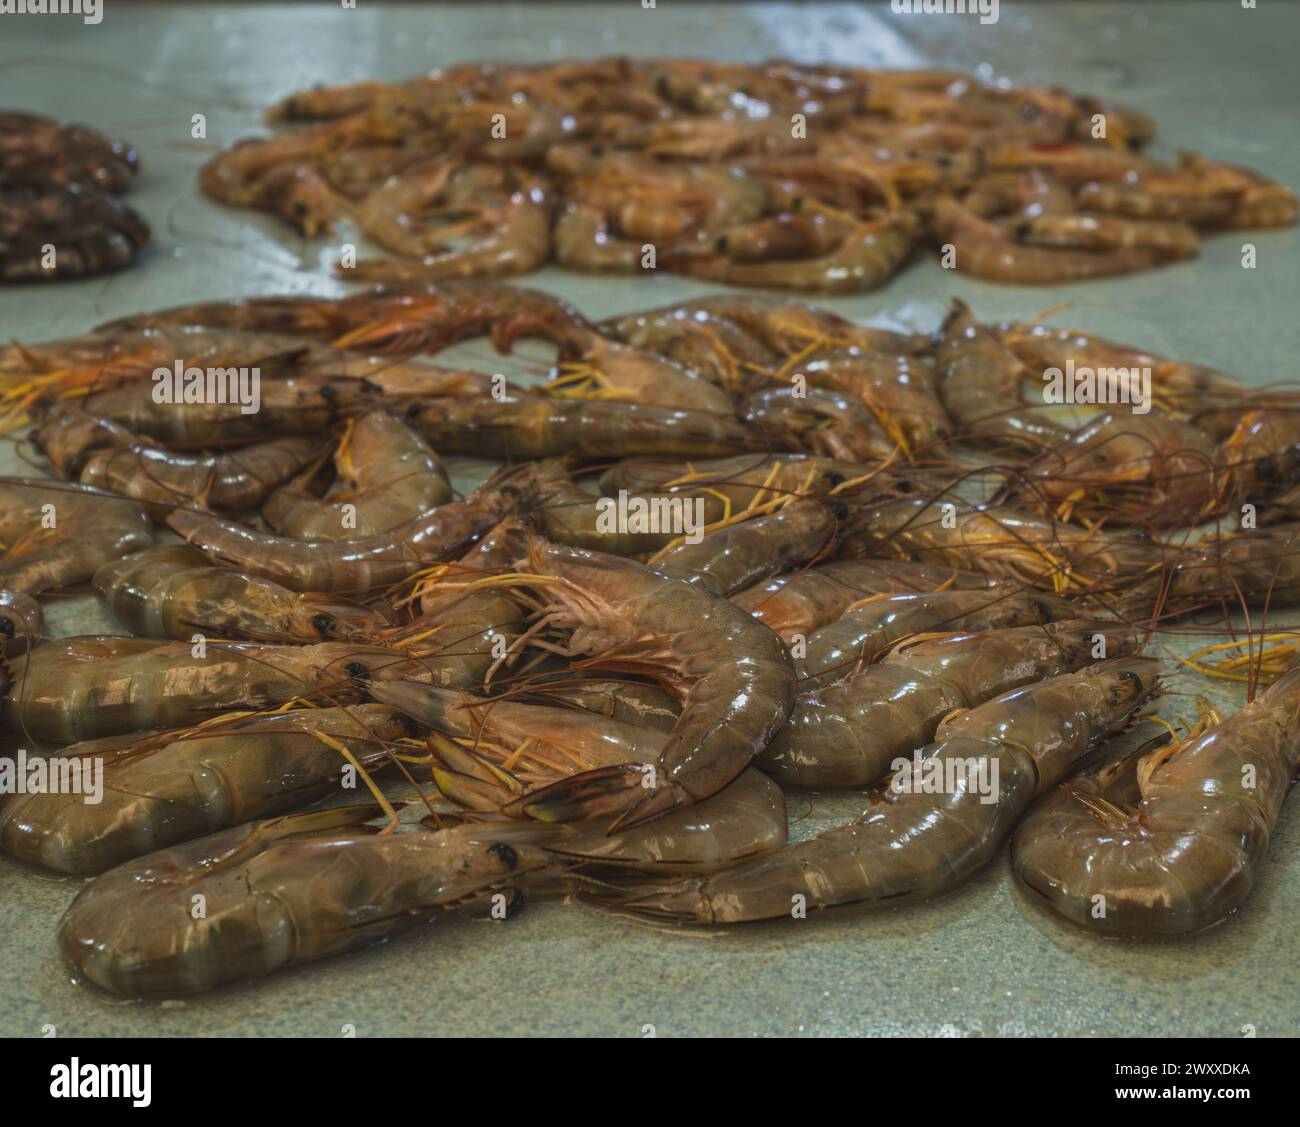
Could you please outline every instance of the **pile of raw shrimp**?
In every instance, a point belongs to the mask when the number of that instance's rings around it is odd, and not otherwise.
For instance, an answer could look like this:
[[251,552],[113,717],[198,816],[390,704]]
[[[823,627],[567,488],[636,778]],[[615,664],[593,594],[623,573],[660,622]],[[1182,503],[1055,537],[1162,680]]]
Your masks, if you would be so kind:
[[118,270],[129,264],[150,237],[149,225],[133,210],[118,199],[138,172],[139,160],[133,147],[77,125],[63,125],[40,116],[21,112],[0,112],[0,282],[22,282],[84,277]]
[[310,236],[346,219],[391,257],[359,260],[345,254],[339,273],[354,280],[390,283],[521,275],[552,261],[572,268],[629,273],[661,268],[717,282],[827,293],[861,292],[883,285],[920,246],[931,245],[950,267],[990,280],[1020,284],[1055,283],[1143,270],[1195,255],[1203,231],[1290,225],[1297,215],[1295,193],[1250,171],[1186,153],[1172,166],[1143,155],[1154,123],[1132,110],[1050,87],[985,84],[943,71],[876,71],[775,61],[756,65],[685,60],[612,58],[535,66],[466,64],[401,83],[369,82],[297,92],[271,110],[272,121],[311,124],[237,144],[208,162],[199,176],[204,190],[218,202],[276,212]]
[[[1247,631],[1251,650],[1216,647],[1191,663],[1209,674],[1250,679],[1254,700],[1236,713],[1165,718],[1135,750],[1111,739],[1147,716],[1171,664],[1145,652],[1153,634],[1180,618],[1300,602],[1300,553],[1293,548],[1300,455],[1295,393],[1257,390],[1206,367],[1040,323],[983,324],[959,301],[932,334],[864,327],[810,305],[731,294],[594,322],[555,297],[493,283],[453,281],[328,299],[268,297],[145,313],[70,339],[0,349],[0,396],[9,428],[31,421],[23,449],[53,475],[0,480],[2,721],[35,783],[0,805],[0,849],[28,864],[91,878],[59,923],[60,947],[78,975],[122,996],[185,994],[356,948],[451,910],[510,910],[518,897],[568,897],[608,913],[691,926],[798,917],[842,905],[895,906],[945,894],[1012,842],[1013,872],[1034,900],[1099,935],[1181,934],[1223,921],[1250,893],[1300,756],[1300,674],[1287,671],[1297,640]],[[555,346],[555,367],[540,384],[435,362],[452,342],[485,337],[503,354],[521,337]],[[126,634],[43,639],[38,596],[88,582]],[[795,845],[787,839],[786,787],[853,788],[865,794],[862,816]],[[1042,374],[1068,368],[1148,370],[1149,389],[1109,384],[1110,406],[1051,403]],[[462,496],[449,482],[443,457],[493,458],[505,464]],[[210,375],[217,368],[260,367],[258,407]],[[99,770],[103,801],[84,799]]]

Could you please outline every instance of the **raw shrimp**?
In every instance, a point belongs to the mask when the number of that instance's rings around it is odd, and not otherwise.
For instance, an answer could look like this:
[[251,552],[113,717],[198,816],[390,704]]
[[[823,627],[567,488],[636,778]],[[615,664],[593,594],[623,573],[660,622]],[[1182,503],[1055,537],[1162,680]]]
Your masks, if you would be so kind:
[[699,324],[710,325],[715,317],[741,328],[766,347],[783,356],[803,353],[811,347],[852,347],[895,354],[915,354],[929,348],[929,339],[919,333],[914,335],[859,325],[839,315],[815,306],[777,298],[742,295],[719,295],[689,301],[611,320],[602,324],[602,328],[617,335],[630,330],[645,317],[686,316]]
[[[43,614],[39,602],[27,595],[11,589],[0,588],[0,658],[23,652],[33,644],[44,638],[44,625]],[[5,679],[0,671],[0,682]]]
[[959,572],[945,567],[898,560],[836,560],[742,590],[731,597],[732,601],[776,632],[789,644],[796,635],[805,635],[838,619],[853,604],[868,596],[909,592],[932,592],[950,587],[963,588],[989,587],[991,580],[986,575]]
[[1265,599],[1273,606],[1295,605],[1300,598],[1300,551],[1295,551],[1300,529],[1293,521],[1271,527],[1208,536],[1181,550],[1167,594],[1169,609],[1178,610],[1226,601],[1228,605],[1235,606],[1243,599],[1253,605]]
[[975,436],[1010,442],[1037,450],[1065,440],[1069,429],[1050,418],[1045,411],[1031,409],[1024,399],[1022,382],[1028,373],[1021,362],[990,330],[976,321],[968,306],[955,299],[941,329],[936,358],[939,396],[948,414],[963,430]]
[[412,260],[360,260],[353,266],[339,266],[339,275],[352,280],[397,283],[476,276],[499,277],[525,273],[540,267],[549,256],[551,248],[551,201],[546,189],[538,182],[524,184],[505,199],[485,208],[482,218],[476,225],[476,239],[461,249],[447,249]]
[[150,239],[150,227],[135,211],[113,196],[75,186],[14,185],[0,187],[0,282],[44,281],[92,276],[117,270],[129,264]]
[[388,624],[380,612],[316,595],[302,594],[256,576],[213,566],[205,555],[185,545],[165,545],[103,564],[93,576],[93,586],[111,614],[134,634],[142,637],[190,640],[196,632],[243,640],[274,642],[353,641],[376,638]]
[[[625,829],[711,796],[736,777],[786,720],[794,692],[794,671],[778,637],[727,601],[623,559],[536,542],[522,568],[536,579],[531,592],[547,626],[571,631],[565,652],[589,655],[601,669],[645,674],[673,692],[683,702],[680,719],[655,763],[585,772],[520,798],[518,812],[543,821],[570,821],[616,813],[611,830]],[[719,653],[729,654],[726,664],[716,661]]]
[[680,579],[716,595],[727,597],[766,578],[813,559],[826,549],[837,532],[838,520],[832,507],[816,500],[794,499],[772,514],[755,516],[711,531],[696,543],[684,542],[659,552],[651,561],[651,567],[660,574]]
[[276,536],[197,512],[177,508],[167,519],[169,527],[215,562],[276,581],[295,591],[357,594],[390,586],[422,568],[454,554],[512,510],[527,487],[528,470],[504,471],[477,488],[464,502],[450,502],[378,535],[336,540],[297,540]]
[[363,771],[384,766],[390,745],[413,734],[413,726],[385,705],[370,704],[344,708],[326,708],[225,719],[211,725],[147,736],[118,746],[105,756],[97,741],[70,746],[47,761],[54,772],[65,759],[79,759],[86,768],[97,759],[103,763],[101,801],[88,803],[82,793],[24,793],[0,808],[0,846],[10,855],[54,871],[78,875],[99,873],[140,856],[232,826],[297,809],[342,790],[349,761],[337,748],[341,743]]
[[538,459],[572,454],[585,459],[636,456],[714,457],[763,448],[763,440],[733,417],[707,412],[682,410],[600,400],[569,400],[523,393],[506,393],[499,397],[476,399],[429,398],[413,403],[404,417],[436,448],[442,452],[508,460]]
[[295,539],[338,540],[381,534],[418,517],[450,499],[452,490],[443,467],[435,452],[409,427],[385,410],[377,410],[349,421],[336,449],[333,463],[343,489],[324,498],[311,494],[300,480],[275,490],[262,508],[262,516],[275,531]]
[[255,508],[275,486],[289,478],[320,452],[318,440],[307,436],[288,436],[222,453],[197,455],[177,453],[138,439],[121,425],[93,417],[72,404],[54,403],[33,435],[33,443],[46,454],[59,472],[75,472],[81,484],[103,488],[138,501],[158,521],[176,504],[196,503],[229,513]]
[[991,859],[1036,794],[1052,786],[1107,736],[1128,724],[1159,687],[1155,660],[1124,656],[1018,689],[964,712],[938,727],[937,741],[899,771],[873,797],[873,805],[857,819],[775,853],[710,876],[669,885],[655,892],[635,891],[608,903],[620,912],[649,919],[687,924],[731,923],[783,917],[850,904],[879,908],[930,899],[952,890]]
[[1170,360],[1142,350],[1070,329],[1054,329],[1041,325],[1011,325],[997,326],[996,334],[1036,376],[1050,369],[1091,368],[1099,372],[1106,369],[1150,370],[1152,398],[1167,409],[1196,410],[1221,401],[1232,406],[1229,430],[1241,416],[1237,406],[1248,390],[1234,377],[1207,366]]
[[108,492],[39,479],[0,478],[0,586],[31,594],[63,588],[89,578],[102,563],[149,546],[153,537],[150,519],[137,504]]
[[320,693],[333,700],[356,699],[362,679],[421,675],[420,662],[399,651],[357,644],[328,642],[305,646],[207,642],[201,650],[189,643],[111,636],[87,636],[50,641],[7,663],[12,681],[2,706],[5,724],[31,738],[66,745],[83,740],[147,729],[189,727],[227,710],[272,708]]
[[836,294],[865,292],[883,285],[906,260],[914,241],[915,221],[907,214],[862,222],[855,226],[831,252],[816,258],[759,262],[737,261],[721,255],[672,254],[663,256],[664,265],[669,269],[695,277],[737,285],[768,286]]
[[[649,516],[644,523],[646,528],[633,527],[630,518],[622,528],[619,521],[610,519],[612,513],[617,515],[617,502],[612,498],[598,496],[578,486],[561,470],[546,474],[538,493],[537,507],[530,513],[538,521],[547,538],[555,543],[622,556],[638,556],[657,551],[668,546],[678,534],[671,529],[671,521],[663,522],[658,530],[651,531]],[[628,493],[625,499],[629,514],[636,507],[643,507],[647,514],[655,512],[655,496]],[[681,504],[692,504],[695,498],[683,497]]]
[[400,119],[398,114],[379,111],[358,114],[267,139],[247,139],[207,161],[199,172],[199,181],[204,193],[225,204],[265,208],[277,212],[309,237],[327,231],[335,218],[347,211],[347,201],[328,184],[321,171],[321,162],[355,144],[399,140]]
[[1063,591],[1090,587],[1105,577],[1127,583],[1160,567],[1159,546],[1138,536],[1083,529],[1002,505],[968,506],[963,503],[909,498],[856,509],[845,526],[845,551],[850,557],[885,555],[980,571],[995,577]]
[[1049,596],[1002,589],[982,589],[873,596],[850,606],[837,620],[812,633],[795,653],[795,668],[802,691],[818,688],[854,675],[894,643],[910,635],[937,630],[983,631],[1002,627],[1049,623],[1077,616],[1077,609],[1067,601]]
[[1113,524],[1194,525],[1215,510],[1215,447],[1210,438],[1197,428],[1154,410],[1144,414],[1129,412],[1108,412],[1079,428],[1067,441],[1045,452],[1022,470],[1022,478],[1007,496],[1023,500],[1026,493],[1039,499],[1049,510],[1087,522],[1103,520]]
[[[533,845],[546,828],[514,825],[466,826],[431,832],[376,834],[355,822],[378,811],[346,809],[279,818],[238,827],[140,858],[89,882],[66,912],[59,926],[59,945],[75,972],[111,993],[129,997],[187,994],[373,944],[432,917],[440,909],[474,902],[526,872],[555,863]],[[190,910],[199,895],[208,909],[197,917]]]
[[1244,901],[1257,881],[1270,837],[1300,765],[1300,671],[1291,670],[1234,715],[1201,734],[1137,757],[1129,756],[1073,778],[1047,794],[1030,812],[1013,837],[1012,862],[1016,877],[1058,914],[1104,935],[1169,935],[1200,931],[1222,921]]
[[774,445],[786,448],[801,447],[821,455],[846,461],[866,462],[888,458],[896,447],[875,416],[859,398],[839,392],[815,388],[776,387],[750,393],[740,411],[743,421],[769,437]]
[[742,393],[757,374],[775,373],[780,366],[779,355],[734,323],[719,316],[703,316],[698,321],[690,312],[670,312],[619,317],[601,324],[601,330],[631,345],[661,354],[718,385],[735,393]]
[[81,484],[100,487],[138,501],[155,520],[161,521],[174,506],[191,504],[233,514],[254,508],[274,489],[320,452],[318,440],[305,435],[289,435],[218,454],[194,455],[165,450],[153,445],[137,444],[115,450],[101,450],[89,455],[79,477]]
[[846,678],[798,695],[788,724],[755,759],[755,764],[785,785],[817,787],[866,786],[886,776],[895,760],[930,742],[941,720],[956,710],[970,708],[1012,689],[1083,667],[1101,657],[1135,654],[1140,647],[1133,630],[1111,624],[1064,621],[1031,627],[1004,628],[905,643],[874,664]]
[[615,232],[613,223],[601,207],[579,200],[566,202],[556,219],[553,234],[553,248],[555,260],[558,264],[579,270],[631,273],[641,270],[647,246],[640,241],[621,237]]
[[597,335],[595,328],[572,305],[545,292],[485,281],[461,279],[403,287],[381,287],[372,292],[320,304],[328,306],[329,333],[344,332],[332,344],[374,355],[407,355],[436,352],[461,339],[489,334],[494,347],[502,354],[509,353],[517,339],[535,337],[555,343],[564,357],[579,357]]
[[988,280],[1015,285],[1054,284],[1144,270],[1187,254],[1183,249],[1171,246],[1155,249],[1145,246],[1103,250],[1082,250],[1028,245],[1008,237],[995,225],[967,210],[950,198],[937,203],[933,217],[934,234],[937,239],[955,249],[955,264],[960,271]]
[[812,387],[829,388],[860,400],[874,416],[886,433],[912,451],[924,448],[947,436],[953,428],[947,412],[937,393],[934,375],[923,363],[909,356],[870,352],[859,348],[817,350],[789,368],[790,379],[802,375]]
[[[492,814],[514,810],[514,802],[531,789],[581,772],[657,760],[670,733],[573,709],[517,703],[508,699],[480,703],[424,685],[395,681],[374,688],[377,697],[439,732],[428,742],[435,761],[434,776],[441,794],[472,810]],[[605,822],[570,823],[545,843],[547,849],[569,860],[664,872],[708,871],[782,847],[788,838],[785,802],[779,788],[759,772],[748,769],[716,795],[643,824],[609,833]]]

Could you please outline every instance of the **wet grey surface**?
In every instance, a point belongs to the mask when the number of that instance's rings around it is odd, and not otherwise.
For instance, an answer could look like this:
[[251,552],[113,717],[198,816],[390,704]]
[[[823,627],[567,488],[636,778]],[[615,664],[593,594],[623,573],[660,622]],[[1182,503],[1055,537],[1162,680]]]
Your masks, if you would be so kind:
[[[750,60],[779,55],[871,66],[945,66],[1014,79],[1043,80],[1128,101],[1155,116],[1164,155],[1184,146],[1300,185],[1300,148],[1294,109],[1294,45],[1300,37],[1300,5],[1265,3],[1251,12],[1234,3],[1003,4],[996,26],[965,16],[893,16],[886,2],[857,5],[468,5],[152,6],[106,0],[103,24],[87,27],[72,17],[0,17],[0,104],[82,122],[137,143],[145,169],[128,200],[155,225],[155,243],[138,267],[111,279],[0,289],[0,335],[35,341],[79,332],[106,318],[182,302],[276,292],[343,293],[327,271],[349,233],[304,242],[271,217],[219,208],[198,195],[195,170],[217,148],[261,128],[260,109],[288,91],[319,82],[406,77],[433,66],[474,59],[537,61],[608,54],[694,54]],[[71,983],[52,943],[55,922],[79,886],[0,860],[0,1033],[37,1036],[48,1023],[61,1035],[337,1035],[349,1024],[360,1034],[605,1035],[794,1034],[1239,1036],[1248,1024],[1264,1036],[1300,1033],[1300,983],[1294,938],[1300,926],[1300,818],[1285,811],[1255,894],[1235,917],[1206,935],[1177,942],[1102,941],[1038,911],[1011,884],[1005,854],[961,891],[938,903],[904,911],[759,925],[724,934],[678,934],[638,927],[560,905],[537,906],[506,922],[450,918],[380,948],[181,1003],[120,1003]],[[1292,378],[1297,344],[1296,231],[1235,233],[1206,241],[1197,261],[1099,284],[1035,290],[989,286],[920,262],[879,293],[824,303],[857,319],[933,328],[951,295],[965,298],[983,319],[1023,318],[1068,300],[1052,320],[1223,368],[1259,383]],[[710,291],[680,278],[593,279],[548,269],[529,278],[598,317]],[[803,837],[858,811],[855,797],[791,796],[794,836]],[[48,618],[59,635],[110,627],[92,601],[50,601]],[[1213,688],[1225,706],[1240,703],[1239,693],[1181,675],[1163,706],[1170,718],[1192,713],[1191,692]],[[0,472],[19,472],[29,451],[0,447]],[[191,139],[191,117],[206,114],[208,141]],[[1242,244],[1258,248],[1258,269],[1241,269]]]

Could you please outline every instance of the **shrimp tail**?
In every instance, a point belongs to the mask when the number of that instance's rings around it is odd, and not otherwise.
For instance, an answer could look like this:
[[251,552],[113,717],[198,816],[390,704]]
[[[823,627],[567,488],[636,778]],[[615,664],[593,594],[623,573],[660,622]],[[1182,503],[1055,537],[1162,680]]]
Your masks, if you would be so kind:
[[512,817],[523,817],[546,823],[580,821],[613,813],[622,814],[628,809],[631,794],[642,787],[646,778],[643,768],[636,764],[619,764],[582,772],[529,792],[506,805],[502,811]]
[[662,883],[641,889],[629,888],[628,883],[620,877],[620,885],[616,887],[598,887],[587,882],[571,896],[573,901],[606,915],[650,924],[679,925],[683,919],[692,919],[707,924],[713,922],[707,897],[701,891],[701,880],[693,878],[666,885]]

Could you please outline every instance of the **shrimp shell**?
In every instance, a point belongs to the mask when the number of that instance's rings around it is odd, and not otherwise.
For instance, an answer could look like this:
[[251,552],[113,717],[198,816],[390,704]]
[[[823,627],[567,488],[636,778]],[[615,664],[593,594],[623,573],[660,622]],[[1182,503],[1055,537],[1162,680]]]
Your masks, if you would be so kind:
[[1200,931],[1222,921],[1243,903],[1258,879],[1269,840],[1300,765],[1300,670],[1292,669],[1241,710],[1201,736],[1148,754],[1139,764],[1131,758],[1076,777],[1046,795],[1029,813],[1013,837],[1012,866],[1017,879],[1056,913],[1101,935],[1173,935]]
[[356,605],[292,591],[260,577],[212,566],[206,555],[185,545],[164,545],[106,563],[94,575],[92,584],[111,614],[136,636],[188,640],[197,632],[230,638],[272,642],[303,642],[375,639],[388,623],[381,614]]
[[[384,765],[387,744],[411,734],[407,724],[385,705],[362,705],[247,717],[209,727],[160,733],[117,747],[104,765],[102,802],[91,804],[77,793],[22,794],[0,808],[0,846],[10,855],[58,872],[81,875],[98,873],[148,853],[239,824],[304,807],[342,788],[340,774],[349,763],[336,749],[312,735],[318,731],[344,744],[365,770]],[[69,747],[53,758],[82,757],[87,763],[102,756],[101,740]]]
[[[440,909],[467,903],[527,872],[555,862],[531,845],[541,831],[527,826],[466,826],[439,831],[377,835],[347,824],[358,815],[347,810],[288,816],[242,826],[144,856],[87,883],[60,921],[58,939],[64,957],[77,973],[110,993],[130,997],[187,994],[367,946],[431,918]],[[196,917],[190,908],[200,895],[208,910]]]
[[[921,751],[922,759],[899,770],[862,816],[804,842],[710,876],[608,900],[615,910],[642,918],[686,924],[732,923],[774,918],[850,904],[878,908],[931,899],[952,890],[991,859],[1037,793],[1053,785],[1112,732],[1126,725],[1159,687],[1156,661],[1130,657],[1109,660],[1075,673],[1064,674],[997,697],[940,726],[935,744]],[[968,767],[979,763],[998,770],[992,801],[974,784]],[[953,773],[954,784],[934,791],[924,785],[924,765],[932,762]]]

